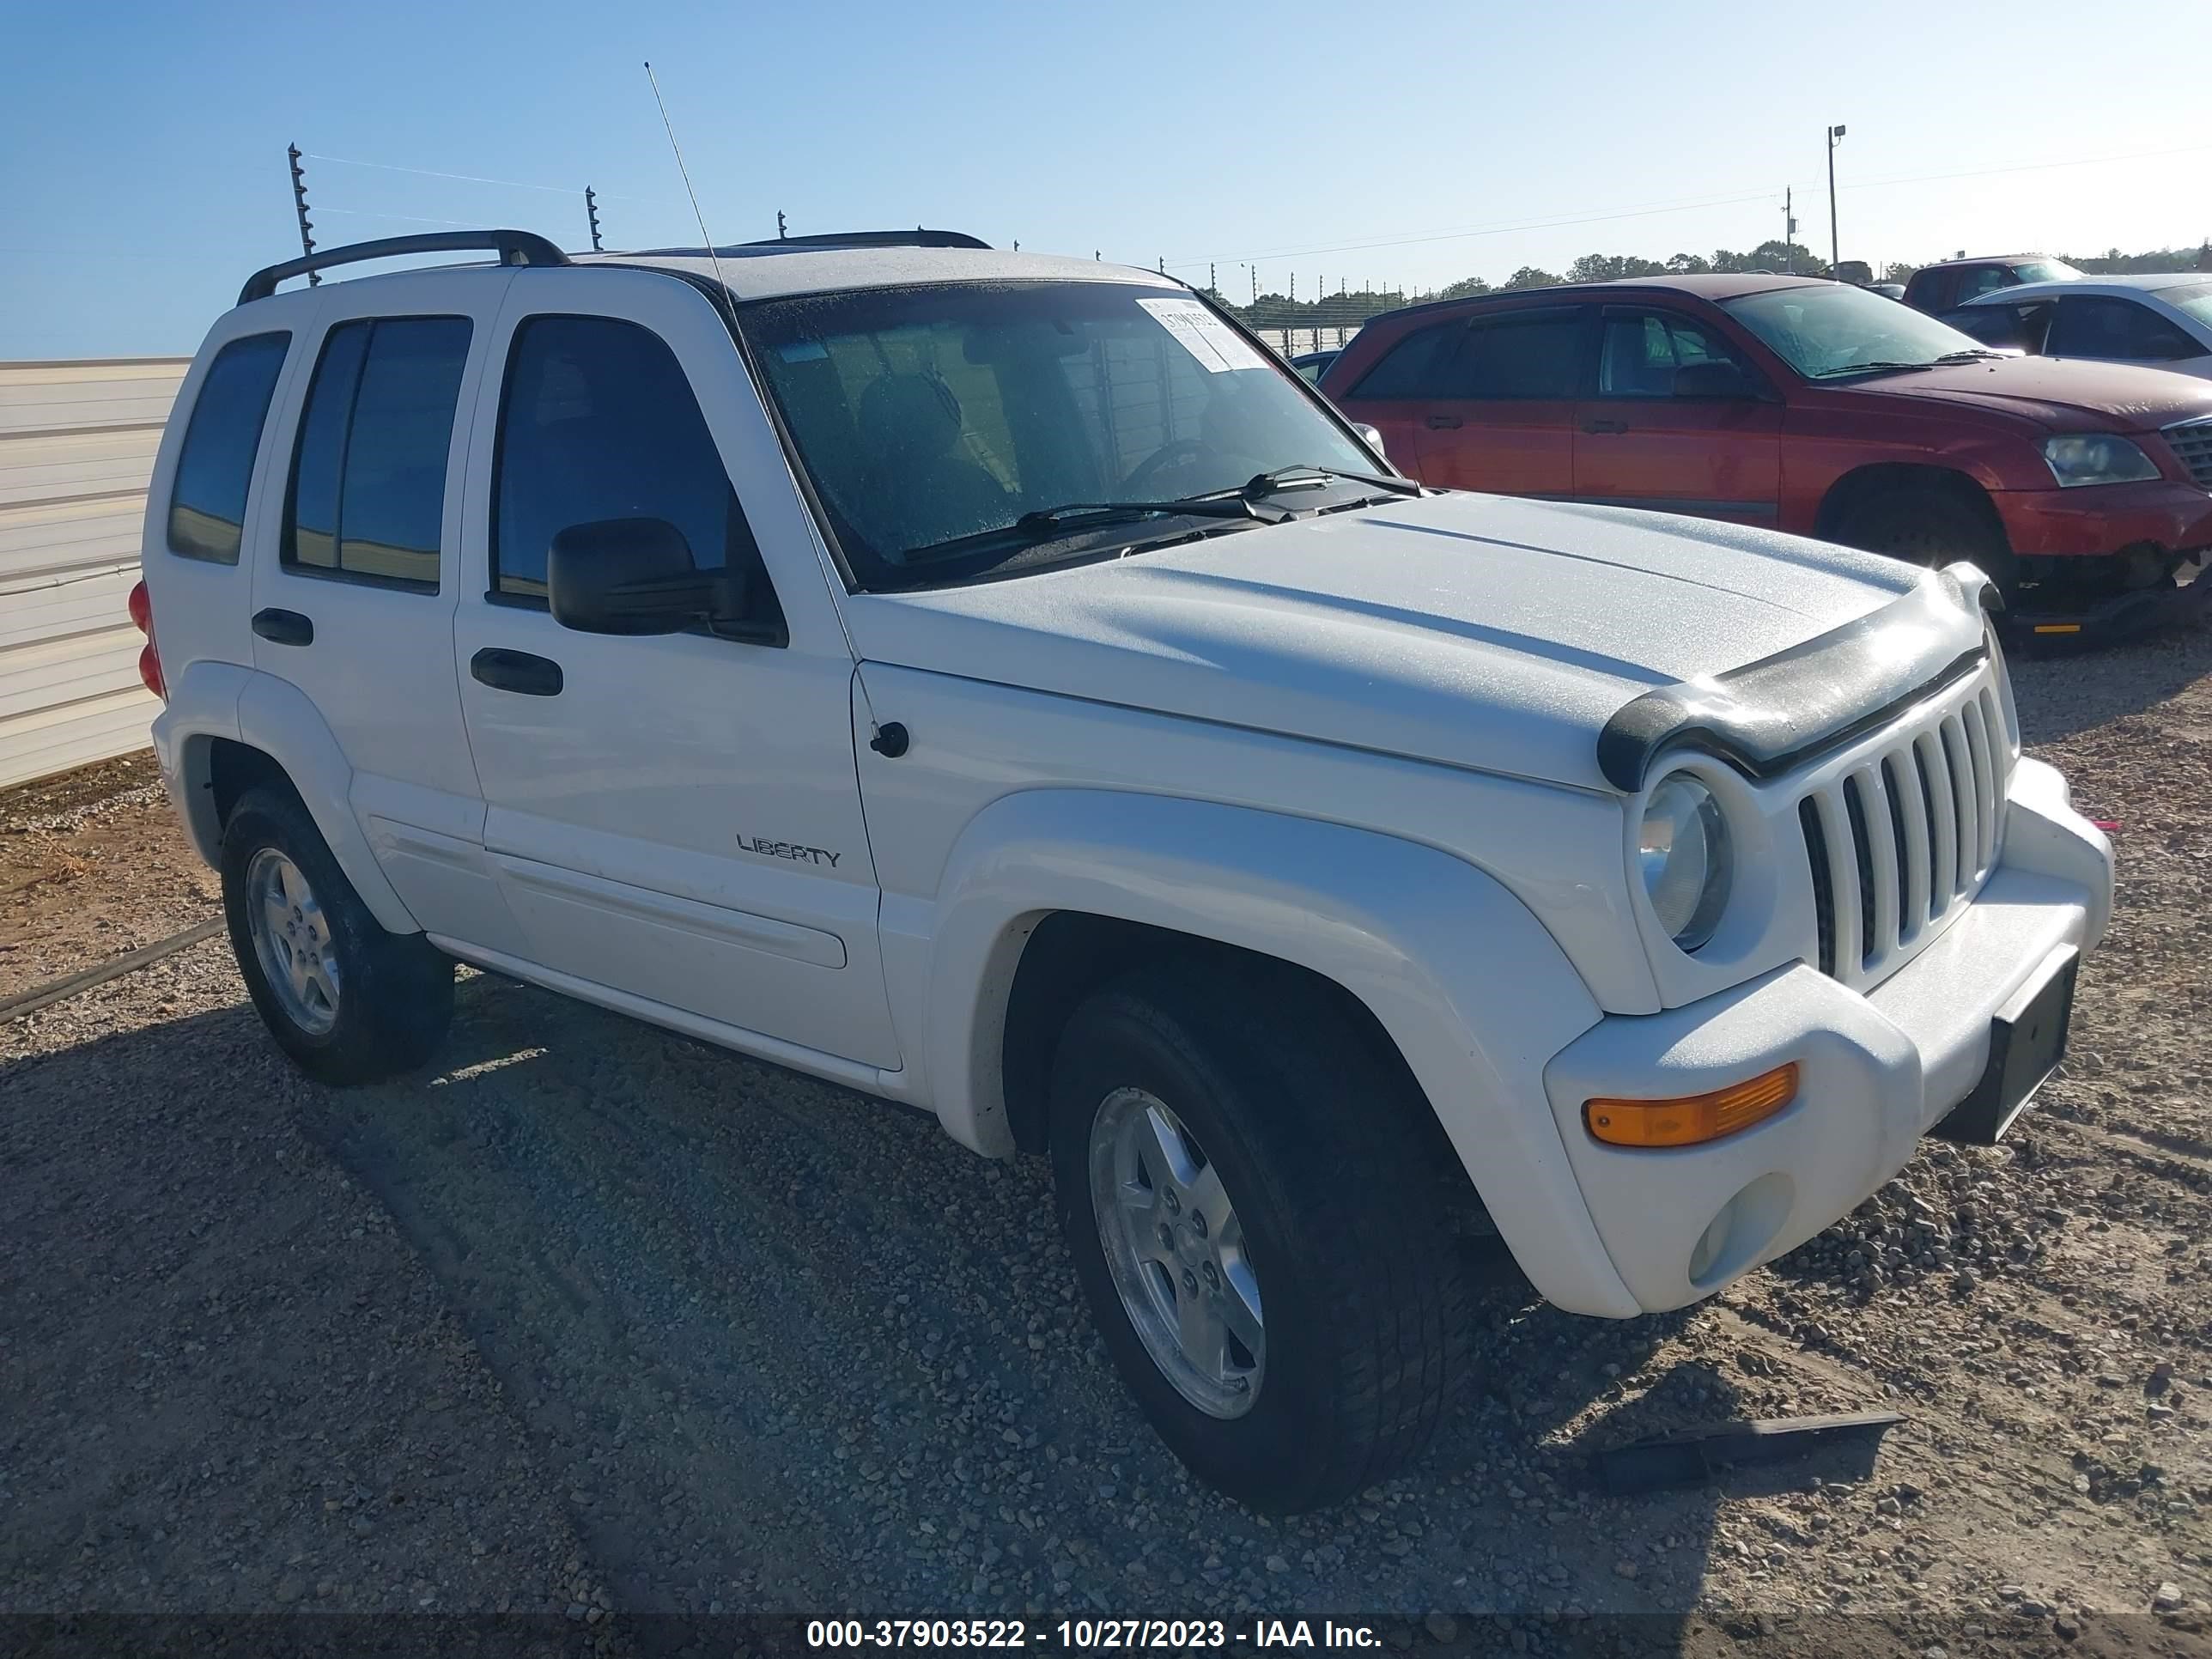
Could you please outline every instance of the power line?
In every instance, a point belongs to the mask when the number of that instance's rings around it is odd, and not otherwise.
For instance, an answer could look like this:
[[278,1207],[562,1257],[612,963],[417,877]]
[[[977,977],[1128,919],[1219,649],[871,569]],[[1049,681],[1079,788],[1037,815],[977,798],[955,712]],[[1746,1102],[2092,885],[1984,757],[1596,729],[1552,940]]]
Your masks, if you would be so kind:
[[1492,223],[1444,231],[1366,241],[1349,241],[1231,256],[1220,255],[1182,258],[1167,263],[1178,268],[1209,263],[1209,258],[1223,263],[1244,263],[1398,246],[1506,234],[1520,230],[1565,227],[1770,199],[1773,191],[1769,189],[1733,196],[1700,198],[1676,198],[1658,204],[1588,214]]
[[[340,157],[309,152],[307,158],[337,164],[444,179],[525,190],[580,198],[584,192],[577,188],[544,185],[537,184]],[[685,205],[671,201],[602,191],[598,193],[602,199],[629,201],[681,209]]]
[[1903,176],[1848,183],[1840,187],[1845,190],[1881,187],[1887,185],[1964,179],[2172,156],[2212,151],[2212,144],[2198,144],[2158,150],[2105,156],[2084,157],[1959,172]]
[[454,227],[463,228],[477,228],[477,222],[378,211],[353,210],[325,206],[315,209],[318,215],[336,215],[366,217],[405,222]]
[[[1737,195],[1698,198],[1672,198],[1619,210],[1467,227],[1431,233],[1281,249],[1258,254],[1199,256],[1167,262],[1173,267],[1182,268],[1206,264],[1211,258],[1225,264],[1401,246],[1649,216],[1771,199],[1772,189]],[[1979,169],[1890,177],[1844,184],[1839,188],[1850,191],[2160,158],[2212,151],[2212,144],[2197,144],[2140,152],[2069,158]]]

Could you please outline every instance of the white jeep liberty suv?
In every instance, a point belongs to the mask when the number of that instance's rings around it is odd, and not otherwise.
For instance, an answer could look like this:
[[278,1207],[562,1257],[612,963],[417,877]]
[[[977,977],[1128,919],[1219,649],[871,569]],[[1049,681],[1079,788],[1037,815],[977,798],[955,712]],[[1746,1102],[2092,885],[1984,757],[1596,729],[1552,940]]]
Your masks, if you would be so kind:
[[[1993,1139],[2062,1054],[2077,961],[2107,924],[2111,853],[2051,769],[2024,757],[1984,578],[1698,520],[1422,489],[1208,299],[1154,273],[1012,252],[927,231],[573,258],[528,233],[487,231],[368,243],[258,272],[198,353],[159,453],[137,595],[162,772],[199,851],[220,868],[240,969],[275,1039],[313,1077],[356,1083],[421,1066],[450,1020],[456,962],[470,963],[931,1113],[975,1152],[1048,1153],[1073,1264],[1116,1364],[1167,1443],[1223,1491],[1277,1509],[1340,1500],[1414,1457],[1471,1361],[1456,1233],[1476,1203],[1540,1294],[1566,1310],[1617,1319],[1692,1303],[1842,1217],[1901,1166],[1925,1133]],[[498,259],[275,292],[287,276],[386,254],[477,247]]]

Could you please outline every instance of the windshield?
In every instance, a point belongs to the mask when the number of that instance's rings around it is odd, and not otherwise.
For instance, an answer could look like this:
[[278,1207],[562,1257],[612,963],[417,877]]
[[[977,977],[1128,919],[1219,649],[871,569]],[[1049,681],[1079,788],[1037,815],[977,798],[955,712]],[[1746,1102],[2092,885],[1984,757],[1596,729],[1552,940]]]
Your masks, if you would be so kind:
[[2019,262],[2011,268],[2019,283],[2027,283],[2080,279],[2084,273],[2063,261],[2046,259]]
[[2197,286],[2166,289],[2156,290],[2159,298],[2202,324],[2212,326],[2212,283]]
[[1845,283],[1794,286],[1746,295],[1720,303],[1802,374],[1813,379],[1930,366],[1961,352],[1981,353],[1988,349],[1955,328],[1890,300]]
[[[1152,503],[1241,489],[1261,474],[1296,465],[1372,474],[1377,462],[1331,421],[1283,368],[1187,293],[1128,282],[1013,284],[968,283],[849,291],[755,304],[740,313],[743,327],[854,574],[866,587],[896,586],[979,573],[1018,558],[1100,549],[1100,527],[1034,518],[1073,504]],[[1171,514],[1133,525],[1126,514],[1106,532],[1121,544],[1158,538]],[[1210,532],[1243,527],[1216,514],[1204,522]]]

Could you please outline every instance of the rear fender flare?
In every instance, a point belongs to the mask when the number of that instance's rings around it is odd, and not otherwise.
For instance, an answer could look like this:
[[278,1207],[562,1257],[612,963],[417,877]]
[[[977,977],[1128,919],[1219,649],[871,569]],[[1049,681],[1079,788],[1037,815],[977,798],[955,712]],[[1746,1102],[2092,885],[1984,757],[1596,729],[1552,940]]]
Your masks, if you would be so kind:
[[214,738],[228,738],[267,754],[285,773],[360,897],[382,927],[398,934],[422,931],[379,866],[349,800],[354,769],[313,702],[297,688],[273,676],[228,664],[203,661],[190,665],[172,686],[169,704],[153,726],[157,757],[195,844],[210,864],[220,864],[221,831],[208,783],[208,750]]

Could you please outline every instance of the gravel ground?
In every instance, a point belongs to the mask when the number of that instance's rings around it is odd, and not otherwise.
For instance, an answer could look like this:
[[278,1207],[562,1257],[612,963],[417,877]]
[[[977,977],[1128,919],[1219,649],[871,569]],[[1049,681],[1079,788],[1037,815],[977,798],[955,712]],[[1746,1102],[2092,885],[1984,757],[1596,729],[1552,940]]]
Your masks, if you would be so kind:
[[[1899,1178],[1828,1234],[1694,1310],[1624,1325],[1558,1315],[1498,1274],[1477,1311],[1491,1365],[1419,1470],[1341,1510],[1271,1522],[1198,1489],[1155,1443],[1113,1376],[1073,1286],[1040,1162],[981,1163],[922,1119],[489,975],[465,979],[454,1035],[434,1075],[343,1094],[304,1083],[263,1038],[219,939],[0,1029],[0,1610],[531,1609],[673,1648],[688,1627],[654,1617],[797,1609],[880,1614],[1389,1615],[1392,1637],[1428,1650],[1549,1650],[1597,1629],[1665,1650],[1838,1651],[1860,1636],[1881,1652],[2202,1651],[2212,1592],[2212,1121],[2202,1032],[2212,935],[2212,629],[2015,669],[2032,749],[2068,769],[2085,811],[2122,820],[2119,914],[2081,987],[2073,1059],[2002,1149],[1927,1147]],[[197,921],[180,831],[126,779],[107,802],[0,804],[0,890],[90,844],[113,882],[156,872],[143,939],[106,908],[0,909],[0,996]],[[1587,1473],[1593,1449],[1718,1418],[1884,1408],[1907,1415],[1880,1445],[1639,1498],[1603,1497]]]

